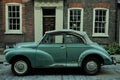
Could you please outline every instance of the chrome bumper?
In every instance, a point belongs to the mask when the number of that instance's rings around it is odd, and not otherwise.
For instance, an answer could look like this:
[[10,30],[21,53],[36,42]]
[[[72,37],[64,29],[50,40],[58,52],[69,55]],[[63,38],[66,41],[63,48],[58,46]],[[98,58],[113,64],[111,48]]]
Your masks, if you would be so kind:
[[117,64],[116,59],[116,58],[112,56],[111,58],[112,60],[112,64],[116,65]]

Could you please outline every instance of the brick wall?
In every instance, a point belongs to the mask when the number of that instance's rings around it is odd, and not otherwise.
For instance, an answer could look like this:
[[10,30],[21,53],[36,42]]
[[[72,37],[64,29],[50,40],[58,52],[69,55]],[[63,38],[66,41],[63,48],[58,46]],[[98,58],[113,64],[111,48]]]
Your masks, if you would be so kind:
[[[2,42],[3,38],[2,40],[2,1],[0,1],[0,42]],[[0,43],[0,45],[3,45],[1,43]],[[1,47],[1,46],[0,46],[0,47]]]
[[[87,33],[93,41],[94,41],[101,44],[109,44],[115,42],[115,34],[116,36],[115,31],[115,23],[116,25],[115,20],[115,14],[116,10],[115,5],[115,0],[110,1],[112,0],[88,0],[90,1],[86,0],[65,0],[64,6],[65,4],[64,11],[64,25],[65,27],[63,28],[67,28],[68,26],[68,8],[75,7],[76,7],[76,4],[78,8],[79,7],[83,8],[83,31],[86,31]],[[109,29],[108,31],[109,37],[94,37],[92,36],[93,32],[93,9],[95,8],[108,8],[109,10]]]
[[[88,0],[90,1],[86,0],[64,0],[64,18],[63,16],[64,20],[63,24],[64,26],[62,27],[67,28],[68,26],[68,8],[73,7],[78,7],[83,8],[84,13],[82,14],[84,14],[83,19],[83,30],[87,32],[92,40],[99,43],[104,44],[109,44],[113,42],[115,42],[115,11],[116,13],[115,4],[115,0]],[[0,25],[1,23],[0,30],[0,43],[8,44],[11,43],[23,42],[30,41],[34,41],[34,0],[28,0],[28,2],[24,2],[24,0],[0,0],[2,4],[0,4],[0,15],[1,13],[0,18],[3,20],[0,20]],[[5,23],[6,25],[5,16],[5,4],[7,3],[11,3],[9,2],[20,3],[22,4],[22,24],[23,34],[19,35],[4,34],[5,32]],[[109,37],[92,37],[93,25],[93,8],[97,8],[95,7],[109,8],[109,13],[110,11],[109,17],[110,15],[109,20]]]
[[25,31],[24,29],[25,37],[25,41],[34,41],[34,2],[31,0],[29,1],[31,2],[26,3],[25,6],[25,16],[24,14],[25,20]]
[[72,7],[77,8],[83,8],[85,6],[81,3],[77,2],[75,3],[69,3],[69,8],[74,8]]
[[[22,0],[1,0],[2,5],[0,5],[2,9],[0,9],[1,10],[3,11],[0,11],[2,15],[2,21],[1,19],[2,23],[0,23],[1,24],[2,24],[0,27],[1,31],[0,36],[1,34],[2,39],[1,37],[0,43],[5,45],[10,44],[18,43],[19,42],[34,41],[34,20],[33,22],[34,18],[33,15],[34,17],[34,9],[33,0],[27,1],[29,2],[25,2]],[[6,24],[5,26],[6,22],[5,16],[6,18],[5,12],[6,14],[5,9],[5,4],[8,3],[18,3],[22,4],[22,30],[23,34],[5,34],[5,33]]]

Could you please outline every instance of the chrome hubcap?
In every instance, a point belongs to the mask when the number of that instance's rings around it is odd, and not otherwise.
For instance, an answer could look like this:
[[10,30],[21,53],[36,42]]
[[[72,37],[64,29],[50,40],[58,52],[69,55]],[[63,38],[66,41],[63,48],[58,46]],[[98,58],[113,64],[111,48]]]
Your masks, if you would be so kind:
[[87,68],[87,70],[92,71],[93,71],[97,70],[97,66],[96,62],[92,61],[89,61],[86,66]]
[[18,74],[22,74],[26,72],[28,68],[26,62],[22,61],[17,61],[14,66],[15,73],[16,71]]

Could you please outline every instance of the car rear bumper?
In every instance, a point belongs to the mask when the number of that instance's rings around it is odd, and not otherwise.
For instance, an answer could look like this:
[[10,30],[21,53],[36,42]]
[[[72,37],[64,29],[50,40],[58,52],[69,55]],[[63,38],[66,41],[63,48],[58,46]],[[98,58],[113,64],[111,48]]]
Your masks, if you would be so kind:
[[112,64],[116,65],[117,61],[116,63],[116,58],[112,56],[111,58],[112,60]]

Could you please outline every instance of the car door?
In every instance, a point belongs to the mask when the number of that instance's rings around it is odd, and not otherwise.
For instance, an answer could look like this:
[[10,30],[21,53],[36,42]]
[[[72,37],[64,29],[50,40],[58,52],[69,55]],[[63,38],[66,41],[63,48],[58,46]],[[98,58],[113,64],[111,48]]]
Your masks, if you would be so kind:
[[78,66],[78,60],[81,53],[86,50],[87,46],[84,42],[83,38],[79,36],[71,34],[66,34],[65,40],[66,46],[67,50],[66,48],[67,52],[67,66]]
[[[43,38],[42,43],[39,44],[38,49],[39,50],[41,50],[45,52],[51,56],[52,56],[52,57],[54,61],[54,63],[50,65],[54,65],[55,67],[60,66],[66,66],[66,47],[64,43],[64,35],[62,34],[48,34],[50,35],[46,35],[44,39]],[[46,62],[46,59],[44,59],[44,62]]]

